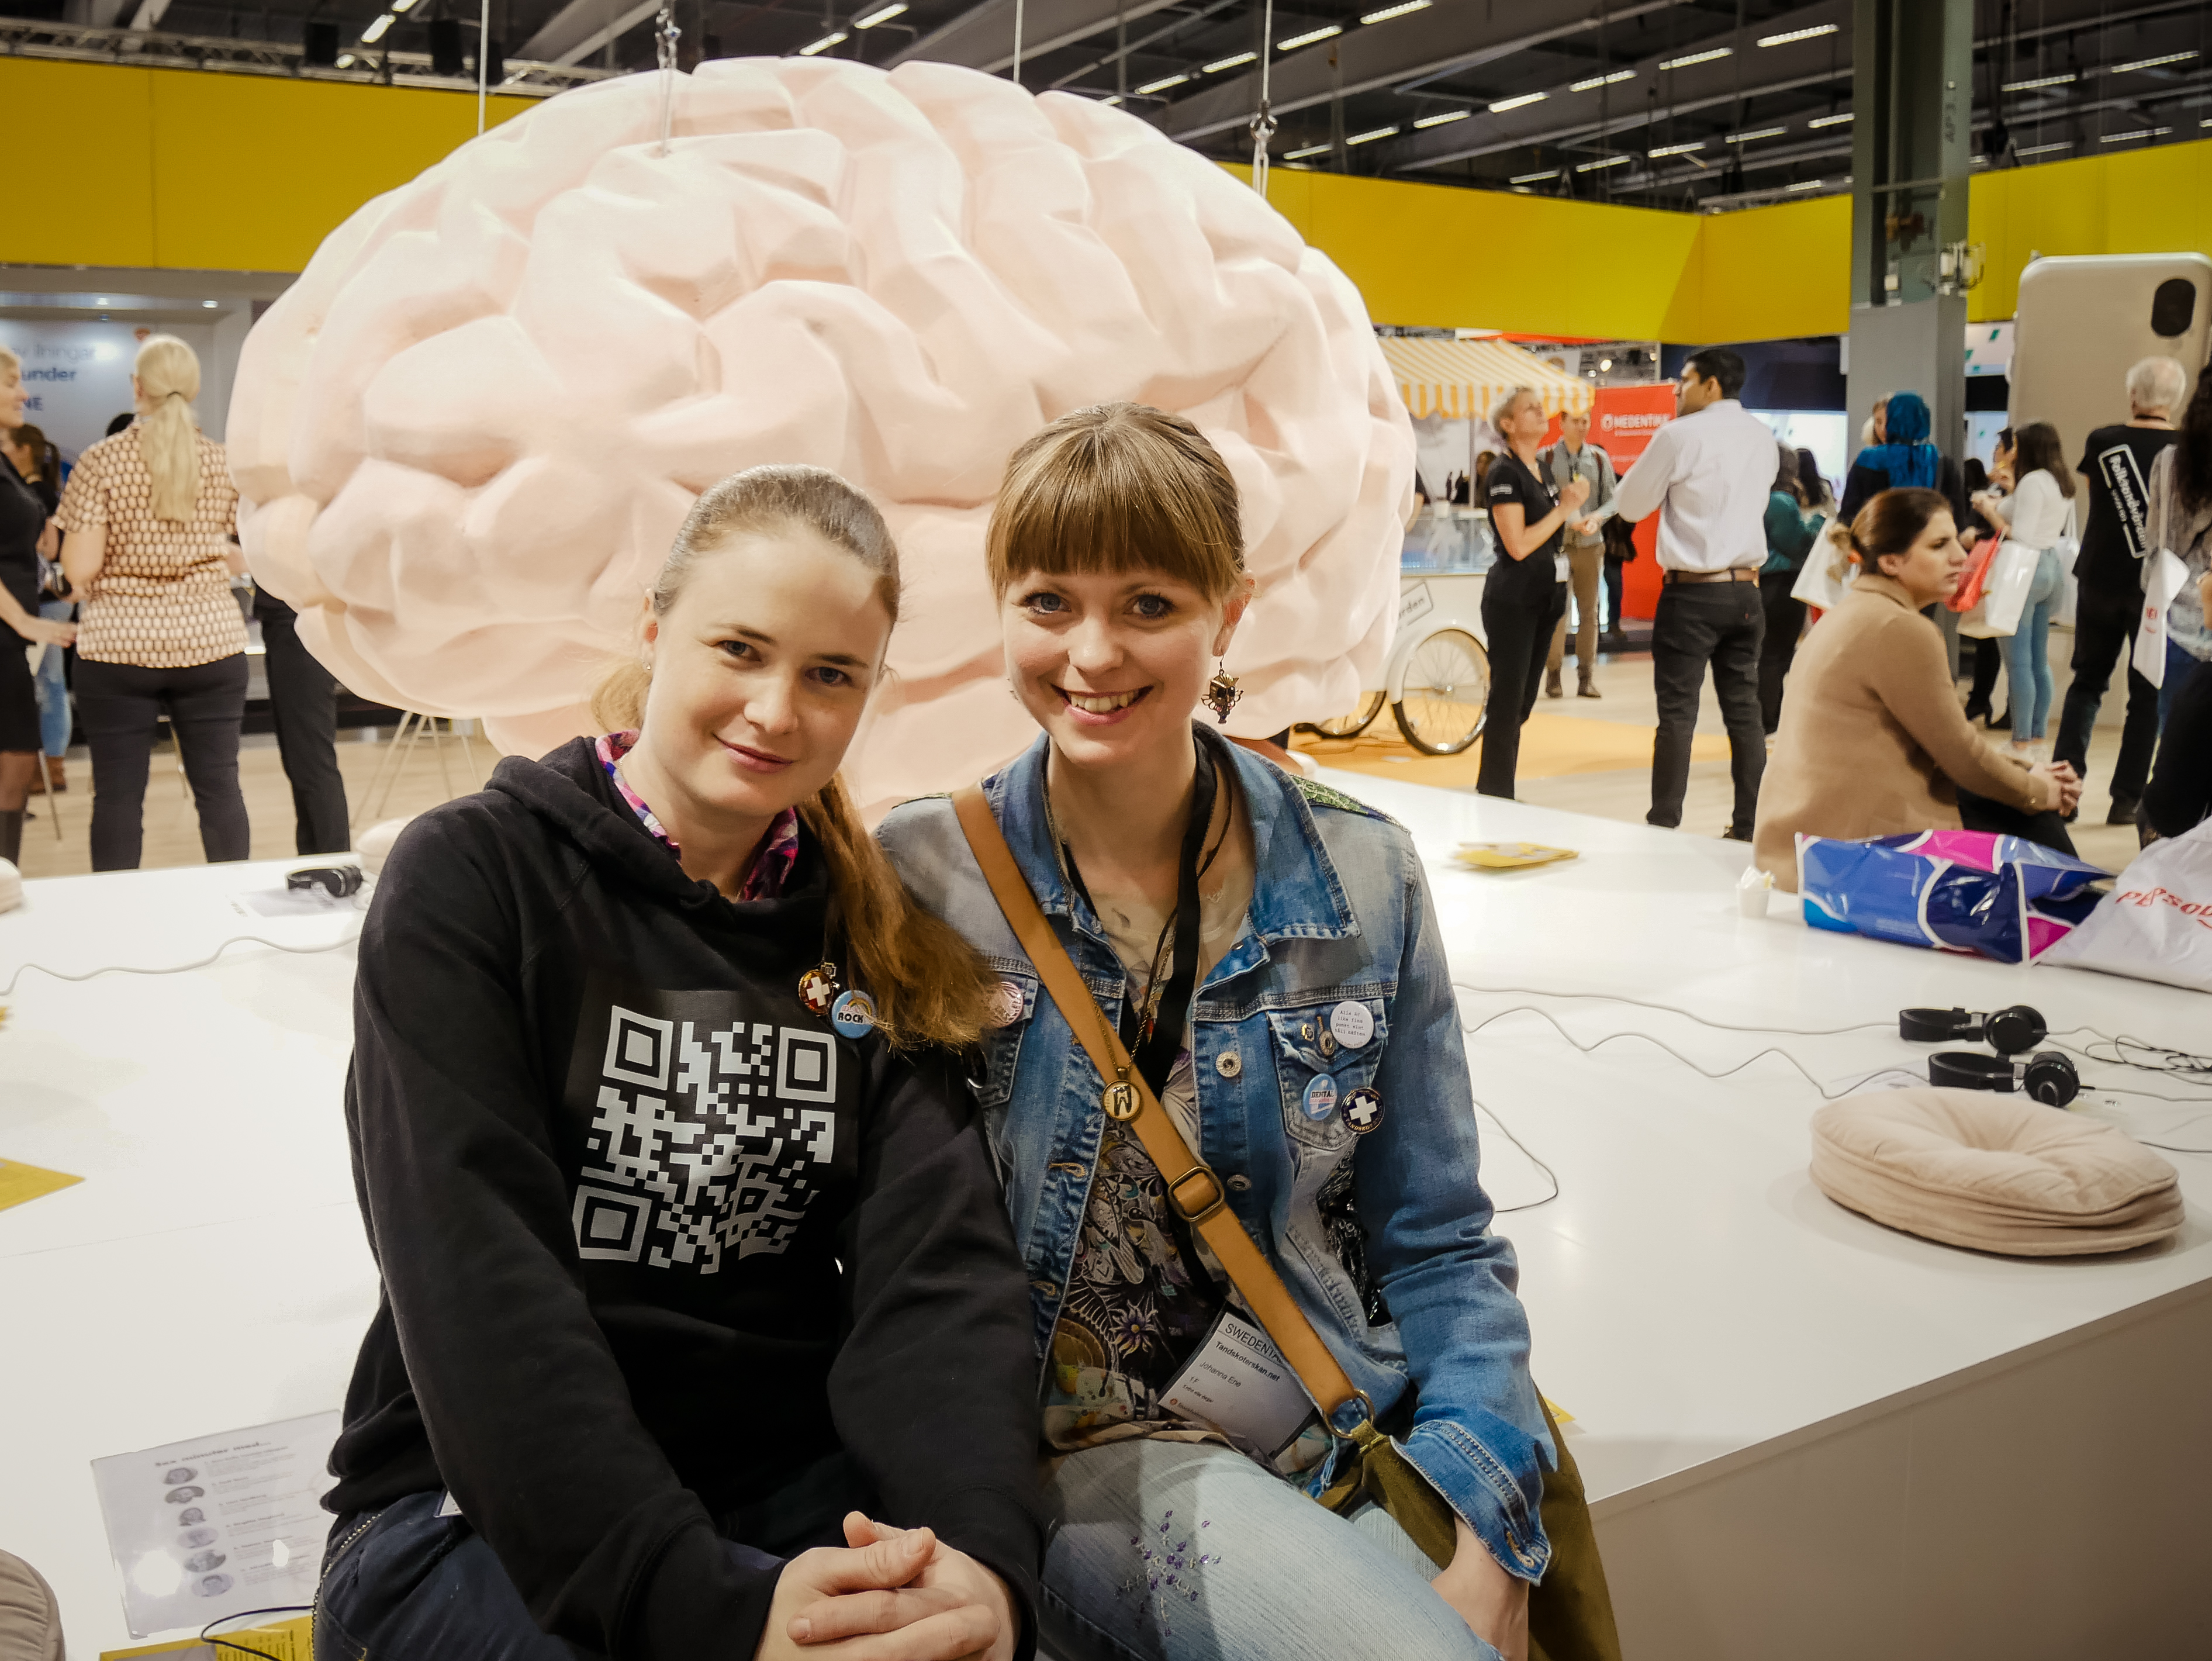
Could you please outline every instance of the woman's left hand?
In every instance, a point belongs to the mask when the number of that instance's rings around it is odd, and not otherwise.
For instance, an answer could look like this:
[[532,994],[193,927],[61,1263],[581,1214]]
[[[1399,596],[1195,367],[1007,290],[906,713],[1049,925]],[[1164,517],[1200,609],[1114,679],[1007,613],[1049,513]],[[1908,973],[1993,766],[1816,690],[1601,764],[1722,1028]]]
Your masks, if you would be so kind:
[[1506,1661],[1528,1661],[1528,1611],[1529,1583],[1509,1573],[1498,1564],[1465,1520],[1455,1518],[1456,1542],[1453,1562],[1430,1583],[1437,1594],[1459,1614],[1474,1633],[1492,1646]]

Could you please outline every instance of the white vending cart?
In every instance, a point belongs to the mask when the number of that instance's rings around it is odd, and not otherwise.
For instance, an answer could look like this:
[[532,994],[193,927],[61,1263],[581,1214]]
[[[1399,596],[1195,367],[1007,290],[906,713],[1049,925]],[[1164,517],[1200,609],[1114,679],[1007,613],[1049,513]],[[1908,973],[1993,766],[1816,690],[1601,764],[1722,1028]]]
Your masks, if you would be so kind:
[[1406,532],[1401,557],[1401,599],[1396,637],[1379,686],[1364,691],[1358,707],[1345,715],[1306,726],[1326,737],[1350,738],[1367,729],[1387,703],[1407,743],[1426,755],[1452,755],[1468,749],[1482,731],[1490,680],[1486,644],[1479,613],[1485,575],[1497,557],[1487,514],[1480,509],[1437,502],[1425,507]]

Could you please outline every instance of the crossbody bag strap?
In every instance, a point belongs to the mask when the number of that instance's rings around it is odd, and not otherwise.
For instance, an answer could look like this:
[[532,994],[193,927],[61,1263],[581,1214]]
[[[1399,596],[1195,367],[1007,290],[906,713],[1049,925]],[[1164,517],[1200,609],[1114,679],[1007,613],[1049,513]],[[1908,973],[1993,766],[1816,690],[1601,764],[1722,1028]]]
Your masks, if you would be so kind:
[[1161,1175],[1169,1201],[1204,1241],[1310,1396],[1329,1419],[1346,1402],[1359,1401],[1370,1430],[1373,1418],[1372,1402],[1352,1383],[1282,1281],[1227,1204],[1221,1180],[1188,1147],[1178,1128],[1132,1064],[1127,1051],[1036,902],[980,787],[970,785],[953,795],[957,817],[995,899],[1054,1003],[1103,1081],[1119,1076],[1138,1092],[1139,1110],[1127,1123]]

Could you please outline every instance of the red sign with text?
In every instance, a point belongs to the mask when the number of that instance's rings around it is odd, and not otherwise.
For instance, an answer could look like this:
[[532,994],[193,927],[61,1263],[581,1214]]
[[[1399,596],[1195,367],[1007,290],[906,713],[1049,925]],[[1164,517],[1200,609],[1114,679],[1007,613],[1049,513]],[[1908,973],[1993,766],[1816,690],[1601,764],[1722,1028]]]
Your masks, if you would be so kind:
[[[1670,382],[1658,385],[1595,388],[1591,440],[1608,453],[1617,476],[1625,475],[1641,455],[1654,433],[1675,417],[1675,389]],[[1633,538],[1640,557],[1624,569],[1623,615],[1646,621],[1654,617],[1662,585],[1656,557],[1656,513],[1639,523]],[[1555,418],[1545,441],[1555,441],[1559,429]]]

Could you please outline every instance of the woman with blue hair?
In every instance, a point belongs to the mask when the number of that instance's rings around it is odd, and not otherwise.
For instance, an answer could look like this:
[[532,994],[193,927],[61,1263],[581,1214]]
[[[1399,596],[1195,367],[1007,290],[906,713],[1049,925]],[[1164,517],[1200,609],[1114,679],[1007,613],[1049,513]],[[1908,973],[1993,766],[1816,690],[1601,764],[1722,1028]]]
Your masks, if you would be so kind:
[[1851,464],[1837,522],[1853,523],[1859,510],[1885,489],[1923,488],[1937,490],[1951,503],[1955,524],[1966,524],[1968,507],[1960,464],[1930,441],[1931,419],[1926,401],[1917,392],[1907,391],[1893,394],[1887,401],[1882,430],[1886,441],[1864,447]]

